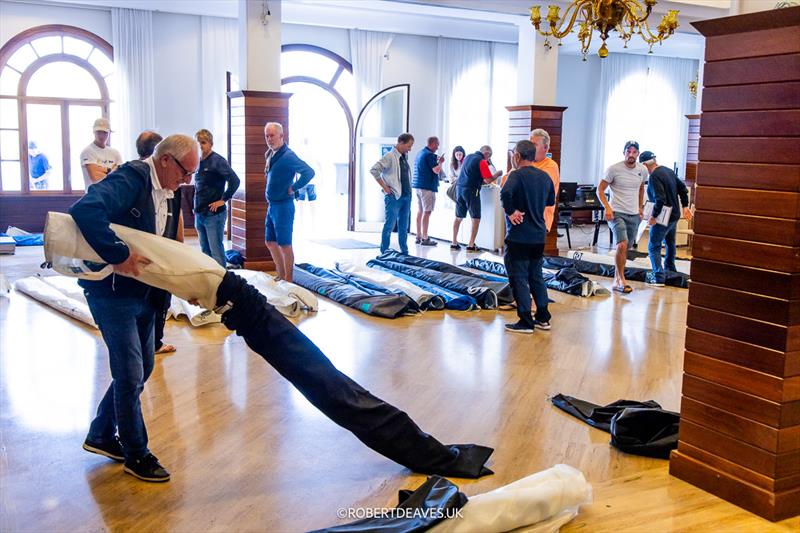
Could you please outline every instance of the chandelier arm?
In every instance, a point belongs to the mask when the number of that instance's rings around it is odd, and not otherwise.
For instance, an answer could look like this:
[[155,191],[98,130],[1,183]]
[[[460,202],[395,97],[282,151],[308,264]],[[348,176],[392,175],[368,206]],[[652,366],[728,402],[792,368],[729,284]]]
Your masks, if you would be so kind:
[[640,19],[635,15],[636,11],[641,11],[641,7],[636,0],[622,0],[627,12],[631,14],[632,18],[638,23],[642,23],[646,21],[649,17],[651,13],[651,9],[645,10],[644,14]]
[[[582,8],[588,6],[592,0],[581,0],[578,2],[570,5],[565,12],[562,18],[561,30],[556,30],[555,27],[551,26],[551,35],[560,40],[571,32],[576,19]],[[574,8],[568,24],[567,20],[570,10]]]
[[[662,40],[660,36],[653,33],[650,29],[648,24],[645,22],[639,25],[639,33],[645,42],[649,44],[654,44]],[[644,32],[641,30],[644,29]]]

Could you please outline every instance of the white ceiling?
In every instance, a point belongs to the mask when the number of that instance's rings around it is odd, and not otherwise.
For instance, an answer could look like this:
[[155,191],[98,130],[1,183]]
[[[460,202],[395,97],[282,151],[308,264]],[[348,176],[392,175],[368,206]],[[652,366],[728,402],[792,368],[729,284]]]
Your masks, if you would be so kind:
[[[455,37],[506,42],[517,42],[518,26],[529,24],[529,6],[538,4],[544,7],[554,0],[282,0],[282,21],[290,23],[347,28],[354,27],[399,33]],[[677,57],[701,58],[703,53],[703,39],[689,24],[694,21],[727,16],[731,0],[660,0],[654,9],[655,25],[666,9],[679,9],[679,30],[662,45],[654,48],[654,54]],[[53,3],[72,4],[98,8],[122,7],[177,13],[237,18],[239,0],[49,0]],[[640,39],[633,37],[625,51],[620,39],[613,33],[607,42],[610,52],[647,53],[648,47]],[[579,54],[579,43],[574,36],[569,36],[562,41],[561,53]],[[599,46],[599,38],[595,38],[590,53],[594,54]],[[563,11],[569,2],[557,0]],[[280,0],[267,0],[268,4],[274,4]]]

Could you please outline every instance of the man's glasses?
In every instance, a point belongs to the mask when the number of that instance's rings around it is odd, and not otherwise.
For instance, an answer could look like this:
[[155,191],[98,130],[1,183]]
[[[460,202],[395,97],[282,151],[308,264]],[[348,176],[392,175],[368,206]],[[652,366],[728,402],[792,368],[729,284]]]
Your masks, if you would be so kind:
[[173,160],[178,166],[181,170],[183,174],[183,176],[190,176],[195,172],[188,171],[174,155],[170,154],[169,153],[170,156]]

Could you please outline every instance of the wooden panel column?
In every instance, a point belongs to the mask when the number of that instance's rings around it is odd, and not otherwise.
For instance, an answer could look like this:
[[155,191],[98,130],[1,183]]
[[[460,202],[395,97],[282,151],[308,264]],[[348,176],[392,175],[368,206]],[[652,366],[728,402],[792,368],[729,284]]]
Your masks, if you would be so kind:
[[691,192],[691,199],[693,202],[695,192],[694,188],[696,184],[697,169],[699,161],[700,120],[700,115],[686,115],[688,122],[687,155],[686,156],[686,167],[684,172],[683,179]]
[[774,521],[800,514],[800,148],[800,6],[694,23],[698,30],[707,37],[697,180],[695,233],[686,338],[679,446],[670,459],[670,473],[766,518]]
[[265,194],[264,155],[267,149],[263,131],[266,122],[280,122],[284,129],[284,139],[288,144],[288,105],[290,94],[283,93],[243,90],[228,93],[230,97],[231,150],[231,165],[241,180],[241,184],[231,202],[232,236],[232,247],[243,255],[248,269],[262,270],[274,270],[275,266],[264,241],[265,221],[267,206]]
[[[567,107],[532,105],[525,105],[521,106],[509,106],[505,108],[509,111],[508,150],[512,150],[518,141],[529,139],[530,130],[539,128],[543,129],[549,133],[551,142],[550,147],[552,158],[560,167],[560,162],[562,131],[562,122],[563,114]],[[557,230],[558,212],[556,208],[553,226],[547,235],[544,254],[558,256],[557,239]],[[558,202],[558,191],[556,191],[556,202]]]

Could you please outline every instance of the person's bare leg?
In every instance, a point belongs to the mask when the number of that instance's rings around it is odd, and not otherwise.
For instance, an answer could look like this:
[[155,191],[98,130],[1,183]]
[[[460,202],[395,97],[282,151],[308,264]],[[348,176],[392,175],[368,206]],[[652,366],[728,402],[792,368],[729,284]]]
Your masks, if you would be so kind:
[[421,227],[422,232],[421,237],[422,240],[426,240],[428,237],[428,229],[431,212],[427,211],[422,214]]
[[284,261],[283,254],[281,249],[275,241],[266,241],[266,245],[275,264],[278,277],[286,280],[286,274],[284,270]]
[[416,216],[416,240],[418,241],[424,238],[423,235],[423,213],[421,209],[419,209]]
[[475,241],[479,228],[480,222],[480,218],[477,219],[473,218],[472,221],[472,225],[469,246],[471,247],[475,247]]
[[453,234],[452,245],[458,245],[458,234],[460,227],[461,223],[463,219],[459,218],[455,218],[453,226]]
[[279,246],[282,253],[285,276],[282,276],[286,281],[291,282],[293,281],[293,274],[294,258],[293,249],[291,245],[284,246]]
[[624,288],[626,283],[624,272],[627,258],[628,241],[623,241],[617,244],[615,258],[615,285]]

